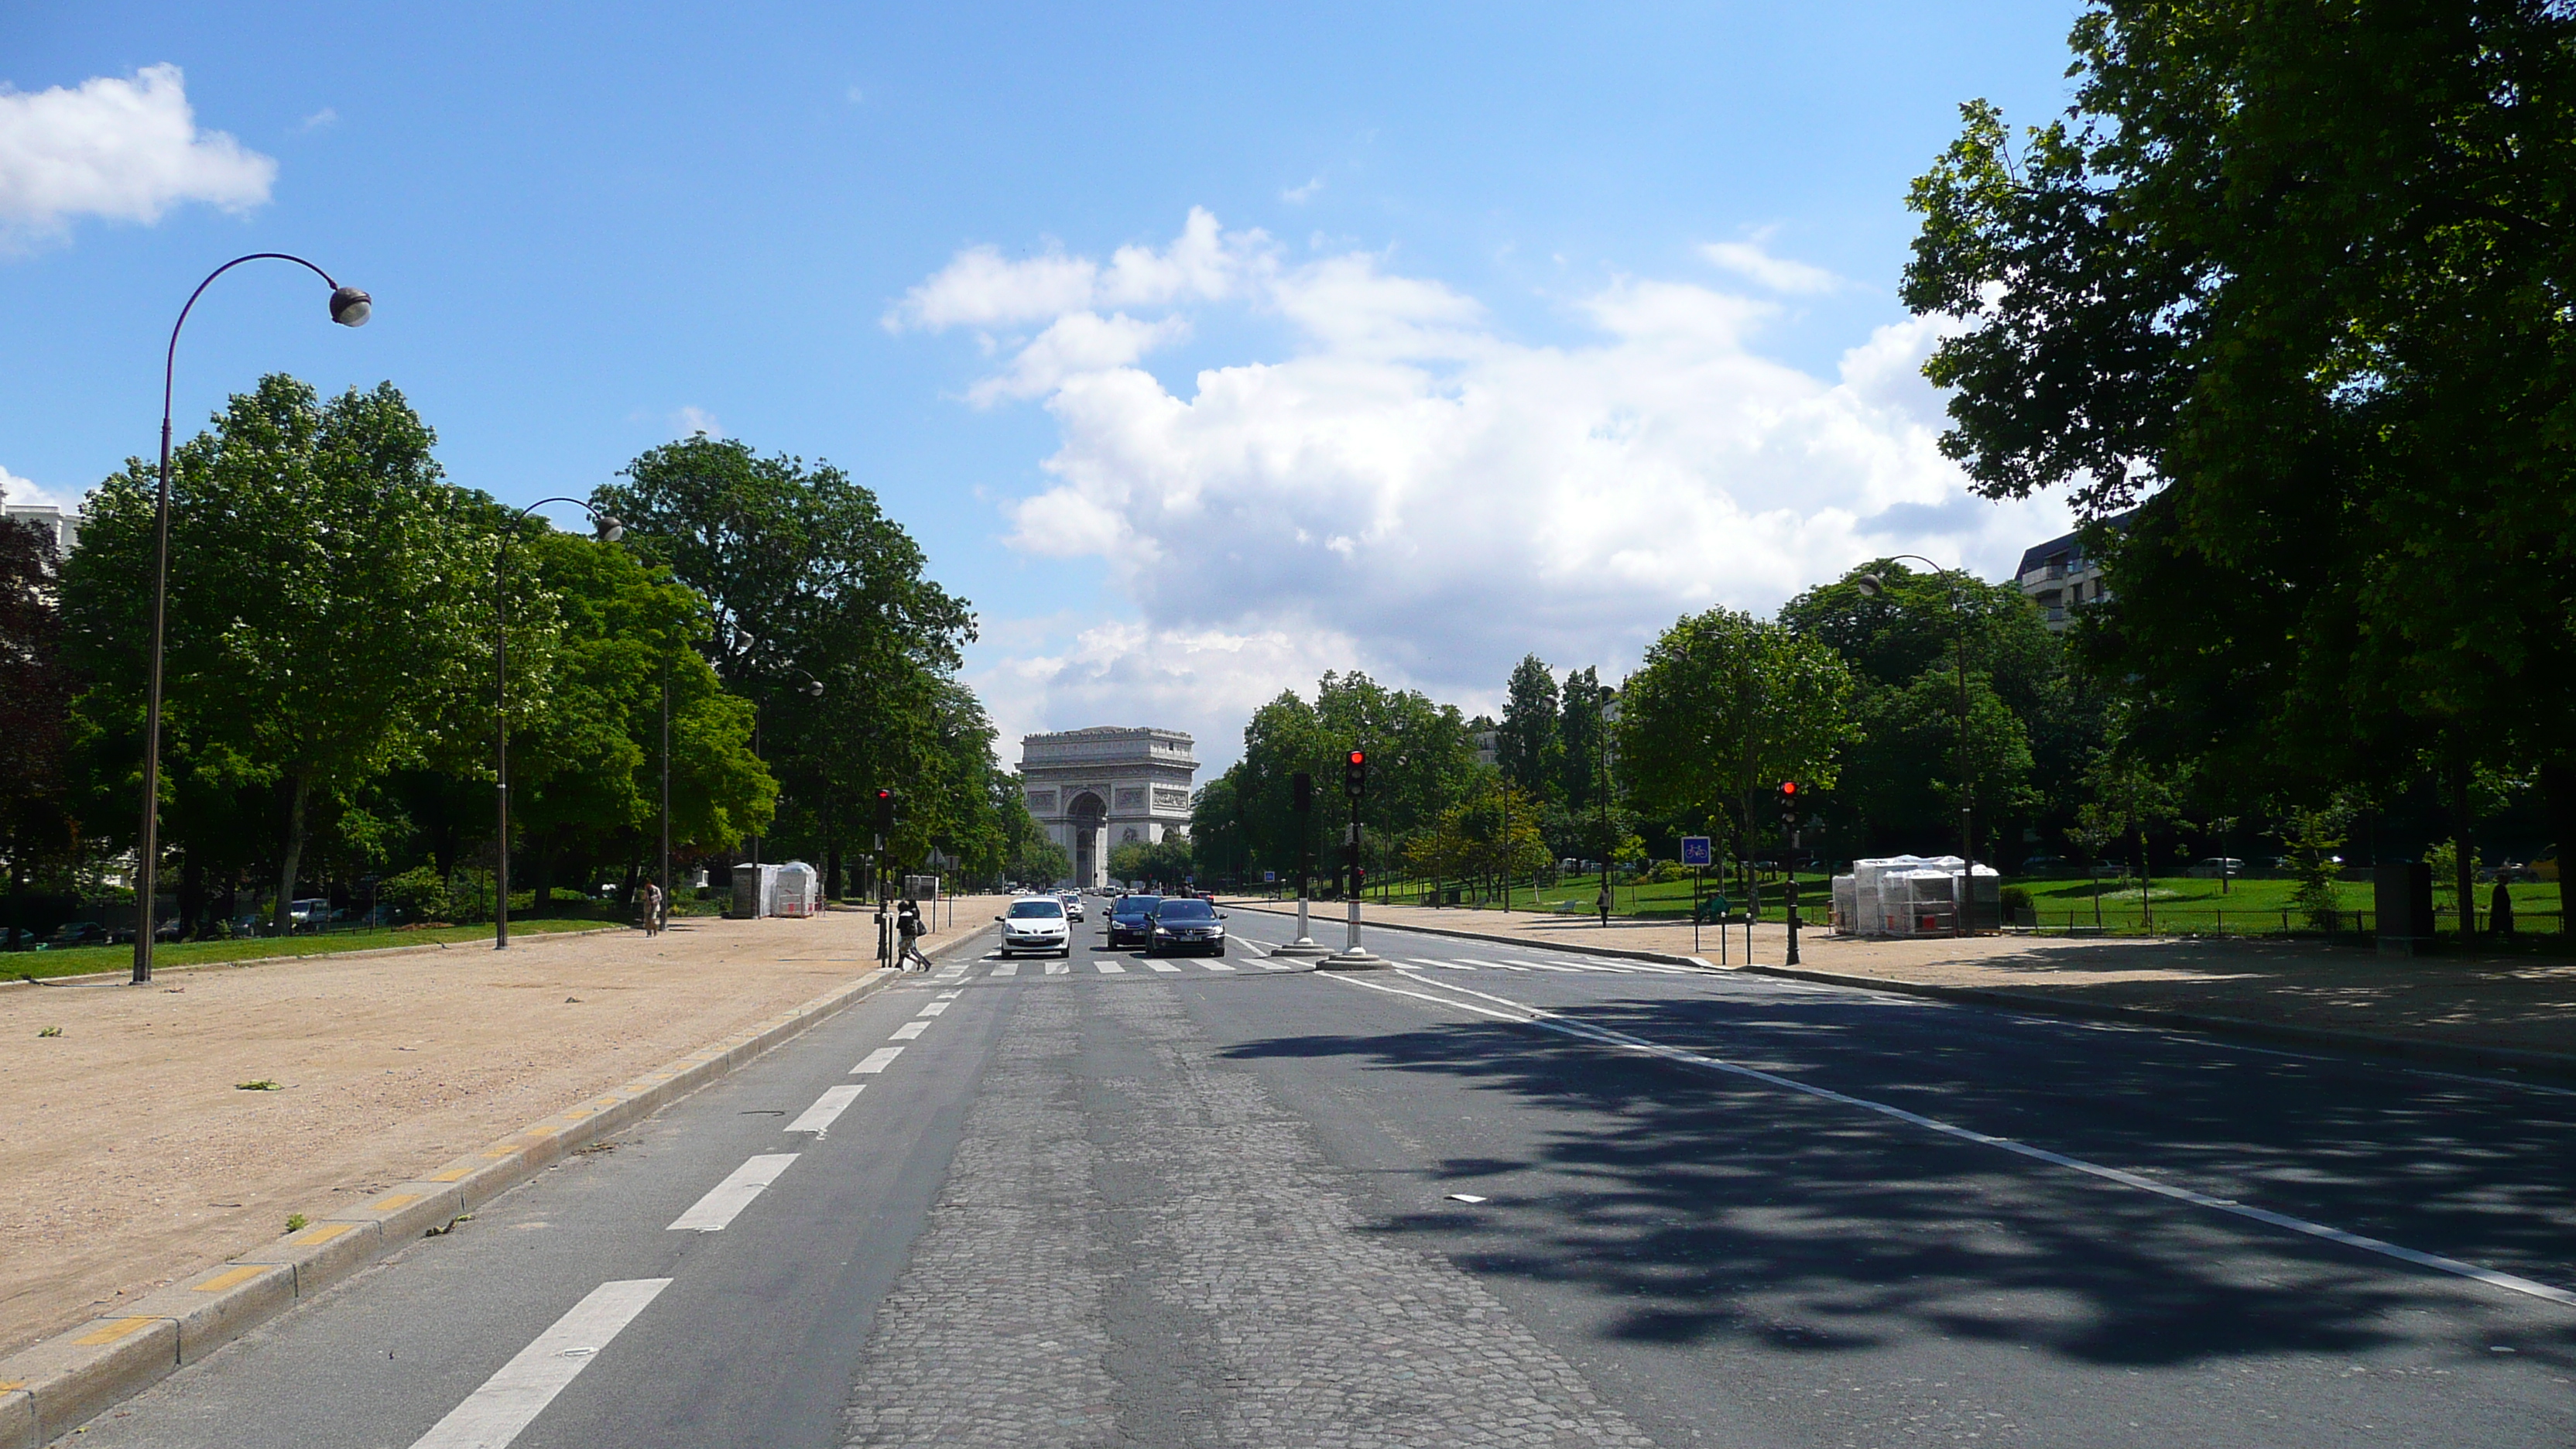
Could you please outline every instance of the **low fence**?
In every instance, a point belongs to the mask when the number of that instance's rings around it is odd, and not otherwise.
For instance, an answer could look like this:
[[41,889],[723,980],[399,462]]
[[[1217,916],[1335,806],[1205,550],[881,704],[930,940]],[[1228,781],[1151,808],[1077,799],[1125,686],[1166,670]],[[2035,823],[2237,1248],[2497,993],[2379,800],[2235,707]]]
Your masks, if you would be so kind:
[[[2299,908],[2187,908],[2096,912],[2086,907],[2064,908],[2021,908],[2007,924],[2049,935],[2198,935],[2244,937],[2299,936],[2351,936],[2368,939],[2376,934],[2376,913],[2368,910],[2337,911],[2328,919],[2313,919]],[[2561,911],[2514,911],[2510,928],[2515,934],[2564,935],[2566,925]],[[2461,923],[2458,911],[2436,909],[2434,935],[2457,938]],[[2480,911],[2473,927],[2481,933],[2492,933],[2493,923],[2487,912]]]

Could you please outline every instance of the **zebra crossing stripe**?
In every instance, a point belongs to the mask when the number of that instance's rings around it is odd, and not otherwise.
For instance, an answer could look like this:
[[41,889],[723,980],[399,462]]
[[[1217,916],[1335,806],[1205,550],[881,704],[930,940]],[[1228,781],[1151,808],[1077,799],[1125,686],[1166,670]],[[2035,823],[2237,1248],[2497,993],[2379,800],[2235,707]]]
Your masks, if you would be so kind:
[[1100,974],[1124,974],[1127,968],[1123,965],[1112,961],[1104,960],[1098,960],[1093,963]]

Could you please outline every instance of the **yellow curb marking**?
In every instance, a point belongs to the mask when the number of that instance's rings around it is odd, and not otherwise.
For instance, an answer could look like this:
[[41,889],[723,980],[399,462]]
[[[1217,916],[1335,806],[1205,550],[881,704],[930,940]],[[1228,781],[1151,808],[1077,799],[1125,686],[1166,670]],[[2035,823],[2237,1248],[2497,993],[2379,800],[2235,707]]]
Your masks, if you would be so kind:
[[257,1277],[271,1270],[266,1266],[244,1266],[231,1269],[195,1286],[192,1291],[212,1293],[226,1290]]
[[73,1340],[76,1345],[87,1346],[105,1345],[117,1341],[161,1320],[153,1316],[136,1316],[118,1320]]
[[404,1207],[421,1200],[423,1195],[396,1193],[370,1205],[370,1211],[391,1211]]
[[454,1183],[471,1174],[472,1168],[455,1168],[432,1176],[424,1180],[441,1183]]
[[0,1381],[0,1393],[5,1393],[18,1391],[27,1387],[27,1381]]
[[340,1223],[320,1225],[288,1241],[298,1245],[318,1245],[330,1242],[340,1236],[357,1230],[359,1224]]

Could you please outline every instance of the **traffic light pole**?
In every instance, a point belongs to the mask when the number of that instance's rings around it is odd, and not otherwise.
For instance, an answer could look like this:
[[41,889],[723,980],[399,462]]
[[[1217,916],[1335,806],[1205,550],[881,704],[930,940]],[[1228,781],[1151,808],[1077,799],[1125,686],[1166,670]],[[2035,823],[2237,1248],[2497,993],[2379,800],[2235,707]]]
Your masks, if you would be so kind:
[[1800,889],[1797,873],[1799,862],[1799,832],[1793,822],[1787,833],[1788,844],[1786,865],[1787,873],[1785,901],[1786,937],[1784,964],[1791,967],[1800,964],[1798,937],[1800,922]]
[[1362,896],[1364,888],[1361,810],[1365,787],[1365,753],[1356,749],[1349,752],[1346,767],[1346,794],[1350,802],[1350,817],[1345,847],[1348,885],[1347,934],[1346,948],[1318,963],[1319,969],[1348,970],[1382,969],[1392,964],[1367,952],[1362,941]]
[[1329,952],[1312,939],[1310,932],[1310,901],[1312,829],[1311,825],[1312,777],[1308,772],[1297,772],[1292,778],[1292,807],[1298,819],[1300,855],[1298,878],[1296,939],[1273,954],[1292,958],[1321,957]]

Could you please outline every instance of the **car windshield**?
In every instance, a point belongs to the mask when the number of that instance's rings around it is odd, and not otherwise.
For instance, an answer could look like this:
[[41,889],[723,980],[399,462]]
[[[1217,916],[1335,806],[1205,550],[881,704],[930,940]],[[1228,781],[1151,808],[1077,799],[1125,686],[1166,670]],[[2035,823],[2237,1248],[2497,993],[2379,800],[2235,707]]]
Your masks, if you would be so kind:
[[1214,912],[1207,901],[1196,899],[1174,899],[1163,902],[1155,914],[1159,921],[1203,921],[1213,919]]
[[1114,915],[1137,917],[1151,915],[1161,902],[1160,897],[1131,895],[1120,899],[1114,908]]
[[1029,918],[1060,918],[1064,912],[1061,904],[1052,900],[1026,900],[1013,903],[1009,914],[1013,919]]

